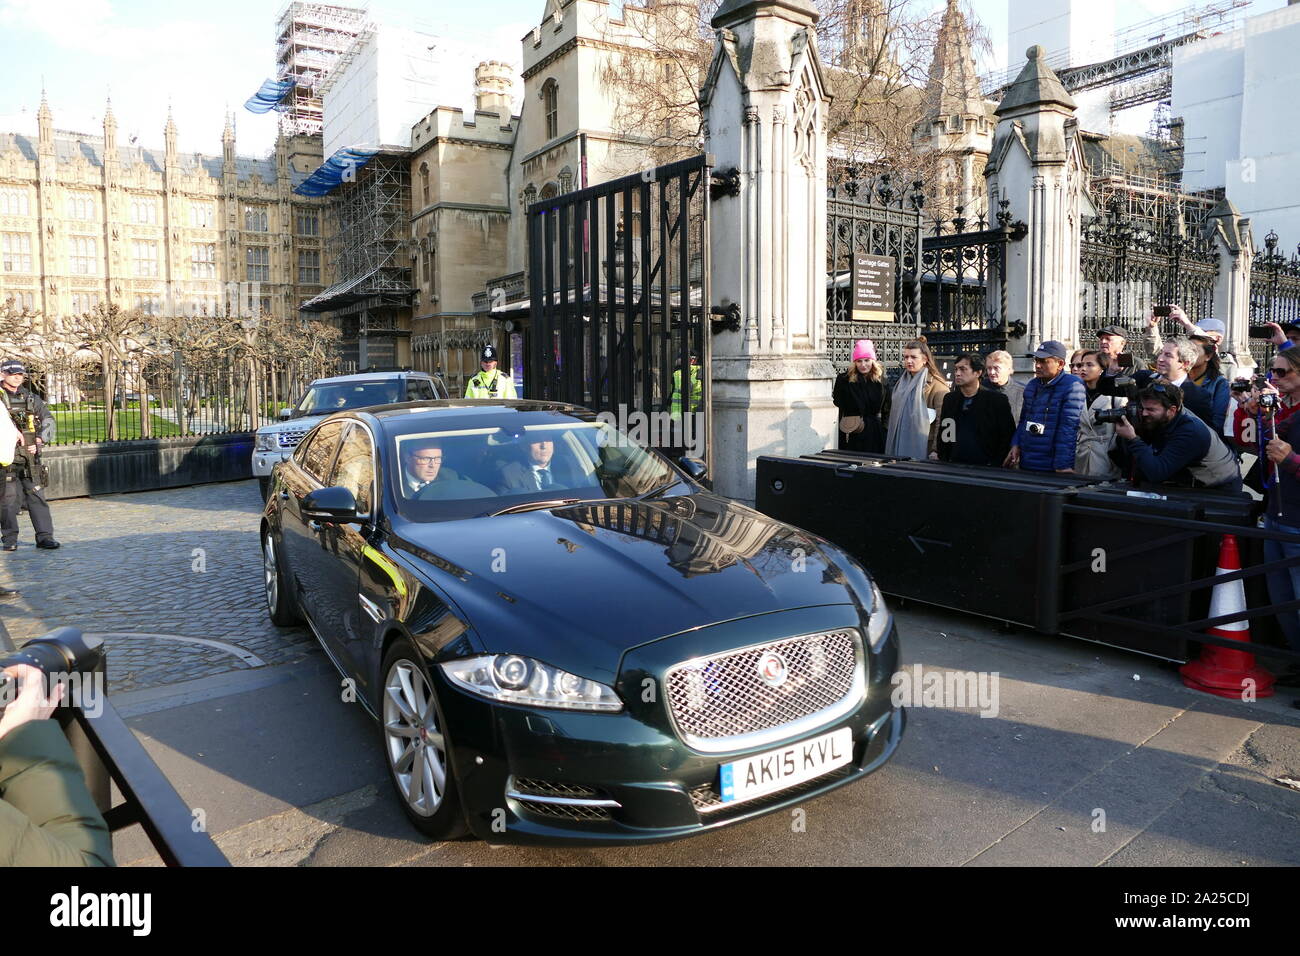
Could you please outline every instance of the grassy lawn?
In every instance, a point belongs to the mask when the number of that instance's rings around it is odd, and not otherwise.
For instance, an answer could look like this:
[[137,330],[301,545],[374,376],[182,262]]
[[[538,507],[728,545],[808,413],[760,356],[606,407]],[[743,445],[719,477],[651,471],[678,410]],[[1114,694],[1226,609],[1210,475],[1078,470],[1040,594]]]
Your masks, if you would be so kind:
[[[59,411],[53,411],[56,422],[56,441],[61,444],[66,443],[104,440],[106,425],[103,412],[84,411],[75,413]],[[120,411],[116,413],[118,430],[116,440],[140,439],[140,410]],[[179,436],[181,432],[176,424],[152,414],[153,437]]]

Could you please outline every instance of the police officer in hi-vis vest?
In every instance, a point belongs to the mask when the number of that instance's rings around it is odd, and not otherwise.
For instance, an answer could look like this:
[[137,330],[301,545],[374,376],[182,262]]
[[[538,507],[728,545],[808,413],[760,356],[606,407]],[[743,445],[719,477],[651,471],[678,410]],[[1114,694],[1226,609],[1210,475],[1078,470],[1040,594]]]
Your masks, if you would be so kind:
[[27,508],[35,532],[37,548],[56,549],[61,545],[54,539],[51,513],[45,498],[46,468],[39,460],[40,448],[53,438],[55,421],[45,402],[23,386],[26,375],[25,367],[17,360],[7,360],[0,367],[0,395],[16,427],[21,434],[13,464],[3,470],[5,479],[3,501],[0,505],[0,539],[4,551],[16,551],[19,532],[18,517],[22,506]]
[[498,371],[498,358],[496,349],[490,345],[483,347],[481,355],[481,371],[470,379],[466,387],[465,398],[514,399],[518,397],[514,383],[511,377]]

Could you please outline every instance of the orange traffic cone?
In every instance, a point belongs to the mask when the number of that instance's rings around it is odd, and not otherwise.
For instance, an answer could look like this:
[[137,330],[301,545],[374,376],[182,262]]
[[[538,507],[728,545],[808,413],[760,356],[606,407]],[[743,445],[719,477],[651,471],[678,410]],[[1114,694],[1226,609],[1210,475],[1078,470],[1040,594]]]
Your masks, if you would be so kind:
[[[1203,644],[1199,660],[1188,662],[1179,669],[1185,686],[1222,697],[1241,699],[1251,680],[1254,684],[1254,697],[1259,698],[1273,696],[1274,675],[1257,665],[1254,655],[1248,651],[1231,649],[1211,644]],[[1213,618],[1246,611],[1244,584],[1241,579],[1217,584],[1213,588],[1209,616]],[[1236,535],[1224,534],[1216,574],[1224,574],[1242,569]],[[1251,644],[1248,622],[1245,618],[1209,628],[1206,633],[1239,641],[1244,645]]]

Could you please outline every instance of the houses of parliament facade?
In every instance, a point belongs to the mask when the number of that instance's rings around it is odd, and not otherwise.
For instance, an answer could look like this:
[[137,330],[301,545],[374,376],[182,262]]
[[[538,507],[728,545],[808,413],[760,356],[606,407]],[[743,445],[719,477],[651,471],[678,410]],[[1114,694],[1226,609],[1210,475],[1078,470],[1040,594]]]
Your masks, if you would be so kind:
[[280,136],[271,158],[237,156],[233,123],[227,118],[221,156],[177,152],[177,129],[169,111],[161,150],[120,142],[111,104],[106,107],[101,136],[56,130],[50,107],[42,95],[36,136],[0,131],[0,304],[40,314],[47,323],[109,303],[151,314],[219,313],[228,310],[283,321],[298,316],[298,305],[330,283],[326,247],[327,220],[321,202],[292,192],[322,160],[320,136]]

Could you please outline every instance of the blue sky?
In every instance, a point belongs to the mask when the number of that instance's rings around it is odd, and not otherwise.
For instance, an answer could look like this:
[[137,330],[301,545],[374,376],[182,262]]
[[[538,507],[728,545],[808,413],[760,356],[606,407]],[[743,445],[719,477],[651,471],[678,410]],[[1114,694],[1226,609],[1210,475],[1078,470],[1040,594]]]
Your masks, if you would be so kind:
[[[200,4],[135,0],[0,0],[0,35],[5,39],[0,62],[0,130],[33,130],[43,81],[58,128],[97,133],[101,128],[105,97],[110,91],[123,143],[136,135],[141,145],[160,146],[169,101],[174,107],[181,149],[218,154],[225,109],[236,110],[240,153],[263,153],[273,145],[276,114],[254,115],[242,109],[242,103],[274,69],[274,25],[282,0],[224,0]],[[368,5],[375,19],[415,27],[482,51],[483,58],[518,60],[522,35],[542,16],[546,0],[376,0]],[[1005,62],[1007,0],[973,0],[971,6],[990,32],[996,65]],[[1183,7],[1180,0],[1121,0],[1120,27]],[[1282,6],[1285,0],[1256,0],[1252,13]],[[915,0],[922,7],[938,7],[942,0]],[[465,96],[470,100],[470,78],[466,77]]]

